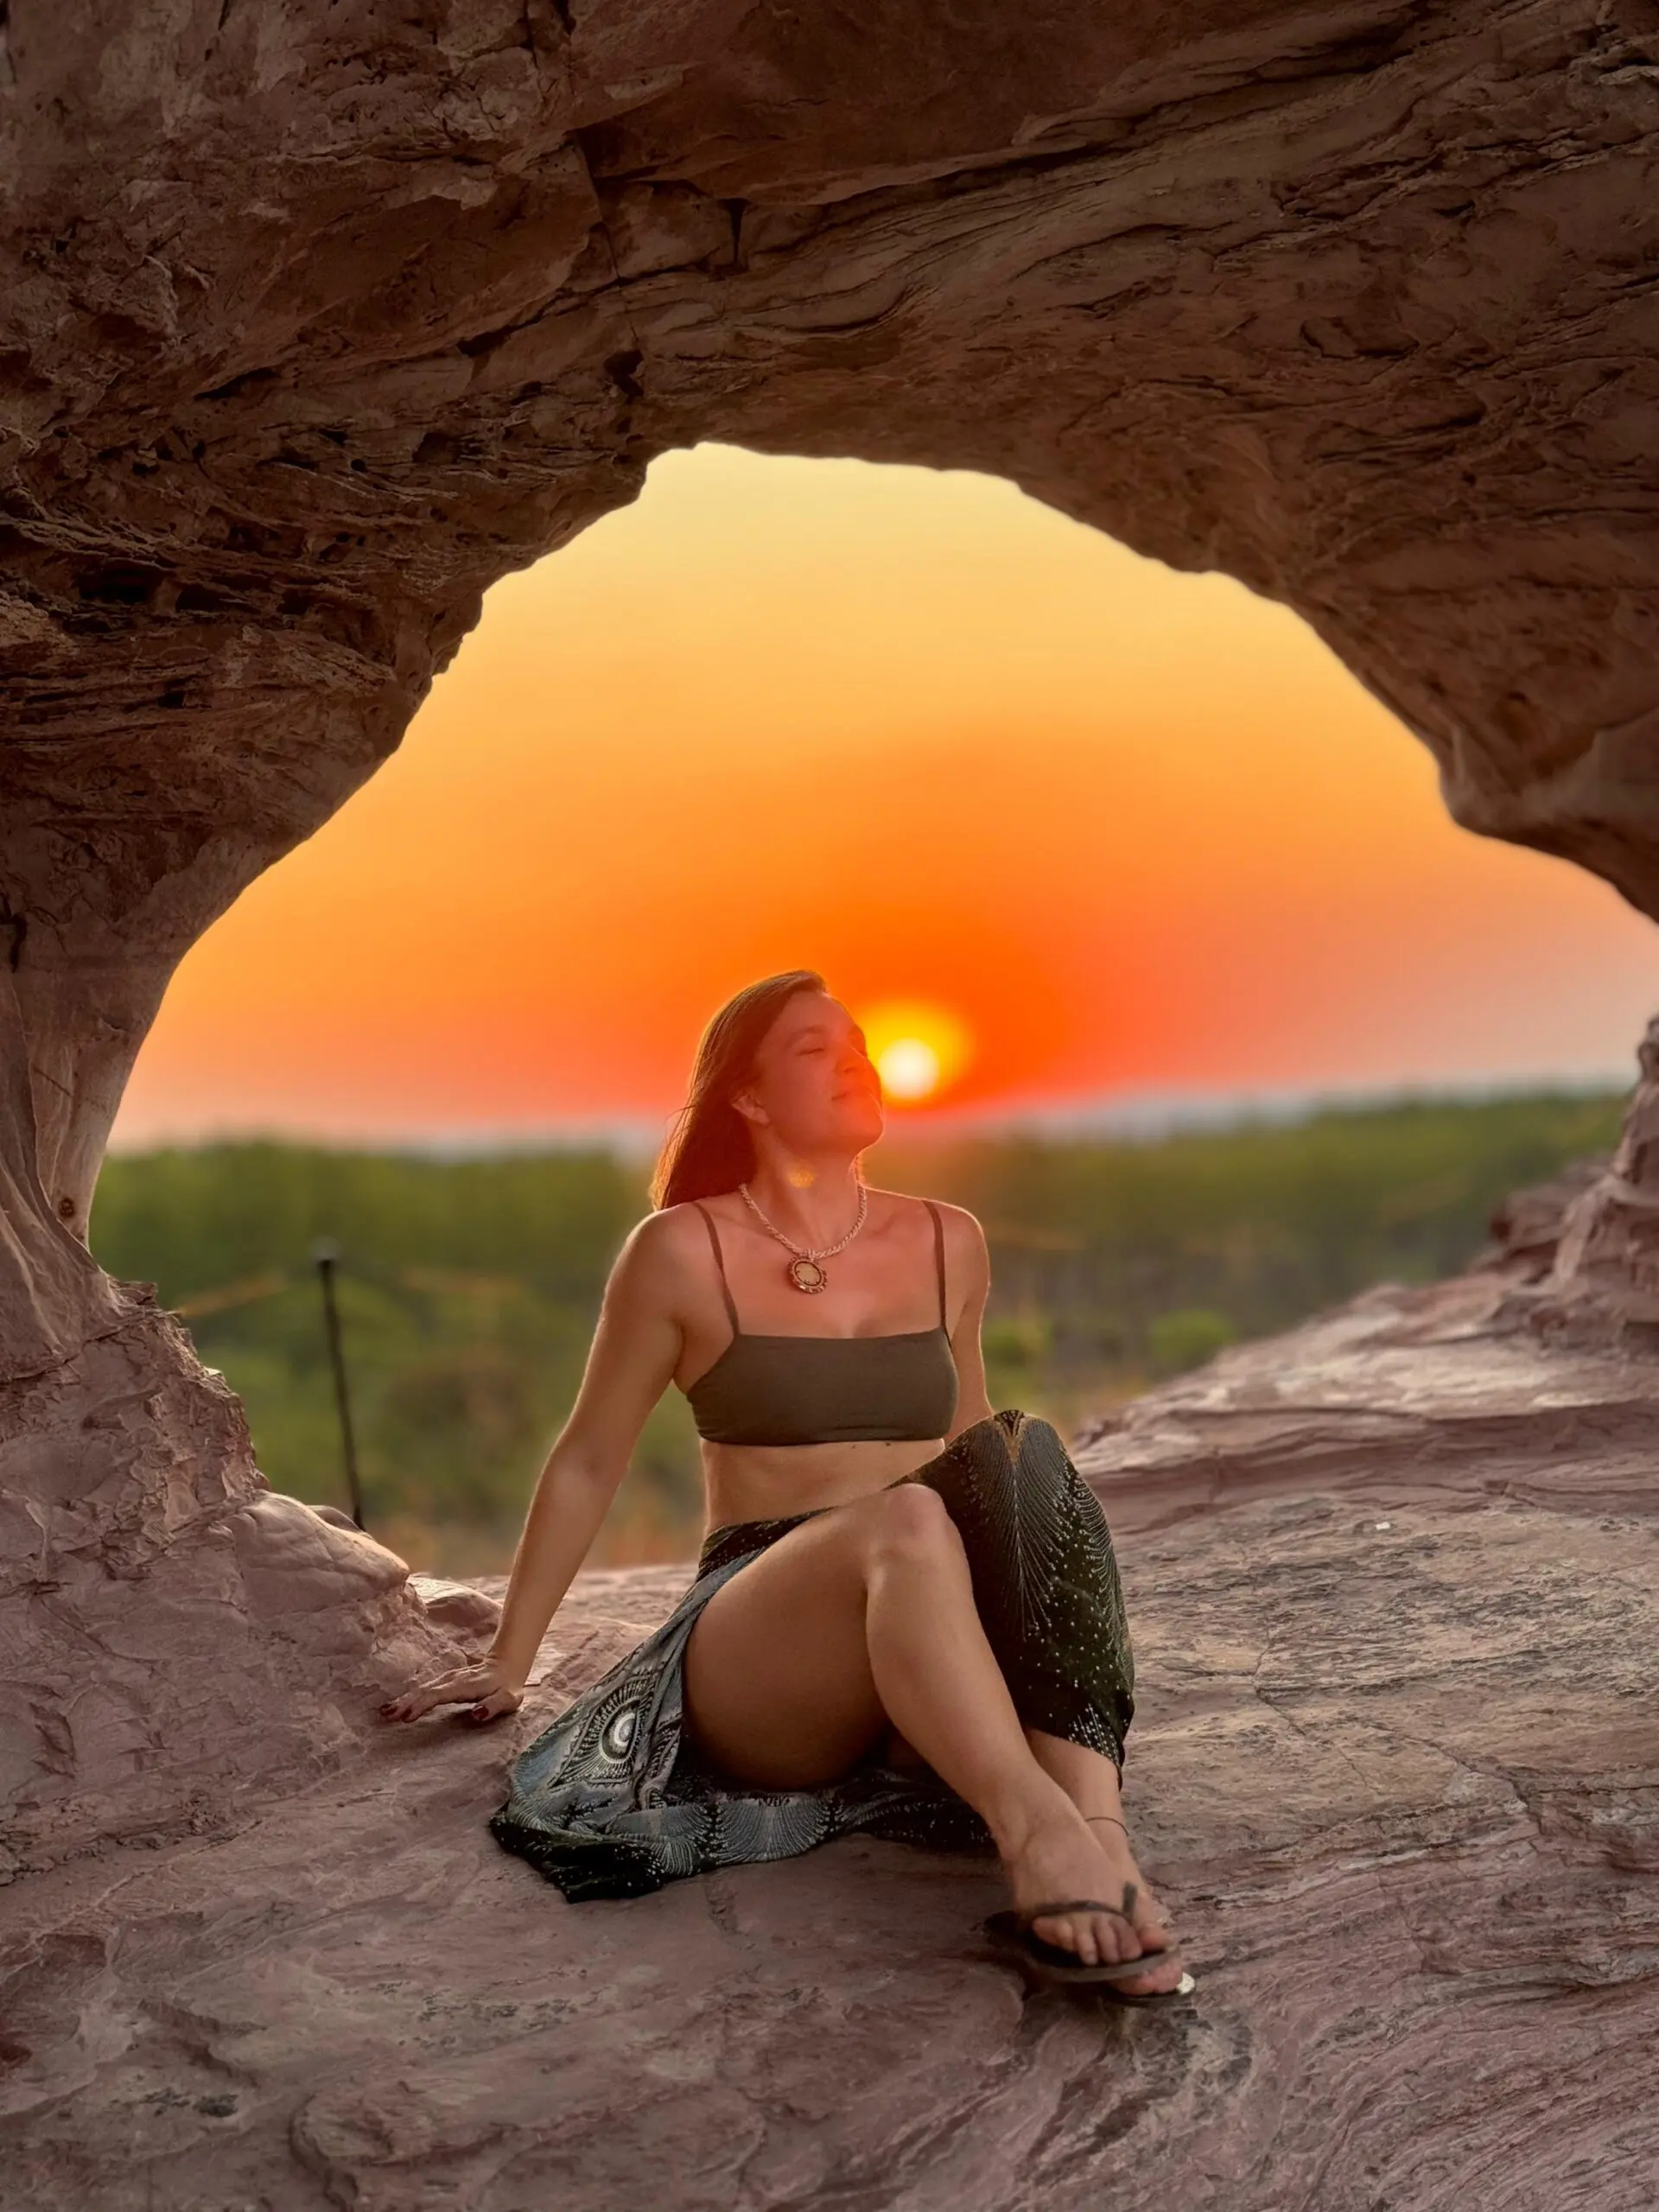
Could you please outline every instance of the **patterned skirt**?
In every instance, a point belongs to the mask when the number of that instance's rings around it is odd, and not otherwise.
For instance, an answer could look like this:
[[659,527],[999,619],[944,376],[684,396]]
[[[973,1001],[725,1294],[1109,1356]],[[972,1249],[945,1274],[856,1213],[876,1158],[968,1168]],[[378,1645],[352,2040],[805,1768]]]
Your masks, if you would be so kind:
[[[594,1684],[512,1760],[509,1796],[488,1822],[499,1845],[526,1859],[572,1900],[633,1896],[716,1867],[787,1858],[855,1830],[928,1847],[985,1853],[993,1847],[980,1816],[928,1769],[899,1770],[872,1757],[832,1783],[812,1789],[760,1789],[709,1766],[683,1725],[682,1670],[684,1649],[702,1607],[723,1585],[811,1513],[717,1529],[705,1541],[692,1584],[664,1624]],[[939,1454],[900,1479],[931,1487],[943,1499],[968,1553],[976,1607],[1024,1725],[1095,1749],[1121,1768],[1133,1707],[1133,1660],[1117,1568],[1104,1514],[1048,1421],[1007,1408],[962,1431]]]

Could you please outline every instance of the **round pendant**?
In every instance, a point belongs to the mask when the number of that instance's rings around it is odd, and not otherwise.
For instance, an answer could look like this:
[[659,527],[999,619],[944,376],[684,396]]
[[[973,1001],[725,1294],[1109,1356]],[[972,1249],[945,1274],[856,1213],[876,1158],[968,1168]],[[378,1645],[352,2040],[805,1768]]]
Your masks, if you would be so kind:
[[787,1273],[793,1286],[803,1292],[816,1293],[823,1290],[827,1281],[827,1274],[816,1262],[804,1258],[796,1258],[788,1264]]

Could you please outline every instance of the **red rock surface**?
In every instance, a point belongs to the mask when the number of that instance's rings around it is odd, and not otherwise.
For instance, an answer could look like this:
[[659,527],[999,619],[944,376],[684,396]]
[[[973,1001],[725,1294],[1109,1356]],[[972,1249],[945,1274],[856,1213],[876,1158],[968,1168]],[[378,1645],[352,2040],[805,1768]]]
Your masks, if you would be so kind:
[[[238,1410],[143,1287],[111,1284],[84,1243],[96,1172],[125,1076],[181,953],[263,867],[313,830],[386,755],[498,575],[538,558],[639,490],[653,454],[699,440],[991,470],[1177,566],[1220,566],[1295,607],[1434,749],[1459,819],[1573,856],[1657,911],[1653,433],[1659,15],[1651,0],[1332,0],[998,10],[980,0],[830,14],[645,0],[343,0],[338,6],[8,1],[0,20],[0,1537],[1,1806],[23,1860],[163,1816],[162,1715],[197,1713],[198,1649],[220,1649],[233,1726],[201,1712],[200,1785],[308,1770],[325,1742],[348,1748],[360,1691],[397,1678],[434,1627],[350,1535],[293,1535],[264,1508]],[[279,1683],[320,1706],[292,1734],[256,1725]],[[357,1624],[307,1639],[329,1582]]]
[[[1101,2012],[1023,1993],[973,1932],[1000,1897],[994,1868],[861,1840],[619,1903],[571,1906],[486,1833],[510,1752],[666,1612],[684,1577],[676,1569],[585,1575],[556,1619],[523,1711],[485,1732],[449,1714],[372,1736],[330,1775],[215,1805],[200,1835],[87,1852],[0,1890],[1,2096],[13,2190],[36,2212],[232,2206],[596,2212],[645,2196],[671,2212],[771,2212],[811,2204],[1070,2212],[1160,2201],[1212,2212],[1647,2211],[1659,2166],[1651,2054],[1659,2034],[1659,1528],[1650,1471],[1659,1368],[1650,1357],[1522,1348],[1471,1323],[1489,1281],[1425,1291],[1382,1290],[1287,1338],[1241,1349],[1132,1408],[1081,1451],[1117,1532],[1140,1670],[1127,1795],[1147,1871],[1172,1910],[1200,1985],[1182,2013]],[[487,1634],[478,1590],[429,1587],[435,1607]]]
[[1088,1454],[1123,1537],[1147,1687],[1133,1783],[1153,1866],[1190,1929],[1204,1993],[1191,2019],[1023,2008],[1007,1974],[963,1953],[988,1878],[869,1845],[611,1907],[566,1908],[483,1831],[505,1749],[668,1602],[664,1582],[588,1584],[556,1624],[547,1681],[510,1732],[390,1738],[367,1718],[378,1694],[461,1649],[477,1609],[410,1585],[390,1554],[268,1491],[236,1402],[146,1286],[111,1282],[84,1243],[96,1170],[127,1071],[181,953],[263,868],[316,827],[387,755],[489,586],[637,493],[655,454],[699,440],[990,470],[1178,567],[1221,567],[1296,607],[1433,749],[1459,820],[1578,860],[1659,912],[1654,442],[1659,13],[1650,0],[1173,0],[1157,7],[753,9],[719,0],[8,0],[0,24],[0,1753],[8,2185],[34,2205],[601,2205],[646,2188],[683,2205],[1077,2206],[1160,2196],[1214,2207],[1645,2207],[1654,2197],[1652,1424],[1654,1046],[1621,1157],[1586,1188],[1523,1205],[1500,1262],[1451,1291],[1376,1297],[1133,1408]]
[[[1575,1209],[1605,1223],[1633,1166],[1630,1135],[1616,1157],[1509,1202],[1481,1266],[1427,1290],[1386,1285],[1281,1338],[1242,1347],[1084,1429],[1076,1448],[1116,1529],[1138,1657],[1128,1798],[1147,1869],[1172,1910],[1199,1986],[1182,2012],[1122,2014],[1028,1997],[974,1933],[1000,1893],[993,1868],[861,1840],[677,1885],[645,1899],[572,1907],[487,1834],[511,1753],[666,1613],[686,1569],[586,1574],[555,1618],[521,1713],[482,1733],[450,1713],[320,1749],[329,1771],[202,1802],[191,1832],[89,1846],[0,1890],[0,2100],[18,2189],[40,2212],[123,2212],[134,2202],[401,2212],[423,2203],[602,2212],[646,2190],[670,2212],[772,2212],[811,2203],[1070,2211],[1166,2200],[1210,2212],[1647,2212],[1659,2165],[1650,2055],[1659,2031],[1659,1500],[1652,1476],[1659,1357],[1614,1312],[1557,1325]],[[411,1579],[423,1610],[465,1648],[488,1638],[502,1585]],[[1655,1070],[1648,1050],[1630,1127],[1645,1128]],[[306,1509],[263,1499],[296,1535]]]

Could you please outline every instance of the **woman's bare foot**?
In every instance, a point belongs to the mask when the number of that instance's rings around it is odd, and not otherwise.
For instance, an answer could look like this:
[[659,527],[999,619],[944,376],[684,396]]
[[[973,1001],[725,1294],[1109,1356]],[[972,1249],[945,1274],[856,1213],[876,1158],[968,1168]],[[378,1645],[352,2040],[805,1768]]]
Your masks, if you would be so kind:
[[1072,1808],[1070,1821],[1062,1818],[1039,1829],[1006,1862],[1017,1907],[1025,1910],[1045,1901],[1089,1897],[1106,1905],[1127,1905],[1128,1919],[1115,1912],[1046,1916],[1032,1923],[1038,1938],[1076,1955],[1083,1964],[1112,1963],[1148,1955],[1147,1972],[1118,1985],[1132,1994],[1152,1993],[1175,1988],[1184,1971],[1174,1955],[1162,1915],[1135,1862],[1125,1831],[1115,1826],[1091,1826]]
[[1107,1899],[1121,1904],[1127,1888],[1134,1888],[1128,1907],[1134,1928],[1126,1928],[1122,1921],[1112,1922],[1122,1939],[1119,1955],[1123,1957],[1164,1953],[1162,1962],[1144,1976],[1122,1985],[1133,1993],[1147,1993],[1175,1986],[1184,1970],[1173,1956],[1174,1942],[1158,1901],[1138,1867],[1126,1828],[1116,1822],[1085,1821],[1111,1865],[1116,1886],[1103,1893]]

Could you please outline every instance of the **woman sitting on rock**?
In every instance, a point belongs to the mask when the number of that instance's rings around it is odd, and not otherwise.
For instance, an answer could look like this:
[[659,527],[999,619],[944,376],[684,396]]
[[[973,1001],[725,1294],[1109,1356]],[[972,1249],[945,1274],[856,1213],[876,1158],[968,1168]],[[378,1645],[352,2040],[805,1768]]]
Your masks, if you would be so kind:
[[996,1850],[1015,1905],[987,1927],[1033,1973],[1147,2002],[1190,1986],[1132,1854],[1119,1789],[1134,1673],[1118,1575],[1105,1516],[1047,1421],[988,1406],[978,1334],[990,1278],[983,1232],[970,1212],[864,1185],[859,1157],[884,1128],[880,1085],[860,1029],[815,972],[797,969],[749,986],[718,1013],[701,1039],[690,1097],[658,1165],[653,1211],[631,1232],[612,1270],[577,1402],[548,1457],[517,1549],[499,1629],[483,1662],[432,1680],[380,1708],[392,1720],[467,1700],[480,1723],[516,1710],[548,1624],[592,1545],[647,1415],[671,1380],[685,1391],[702,1440],[708,1529],[693,1583],[670,1619],[518,1753],[491,1832],[574,1899],[634,1895],[713,1868],[785,1857],[855,1829],[943,1848]]

